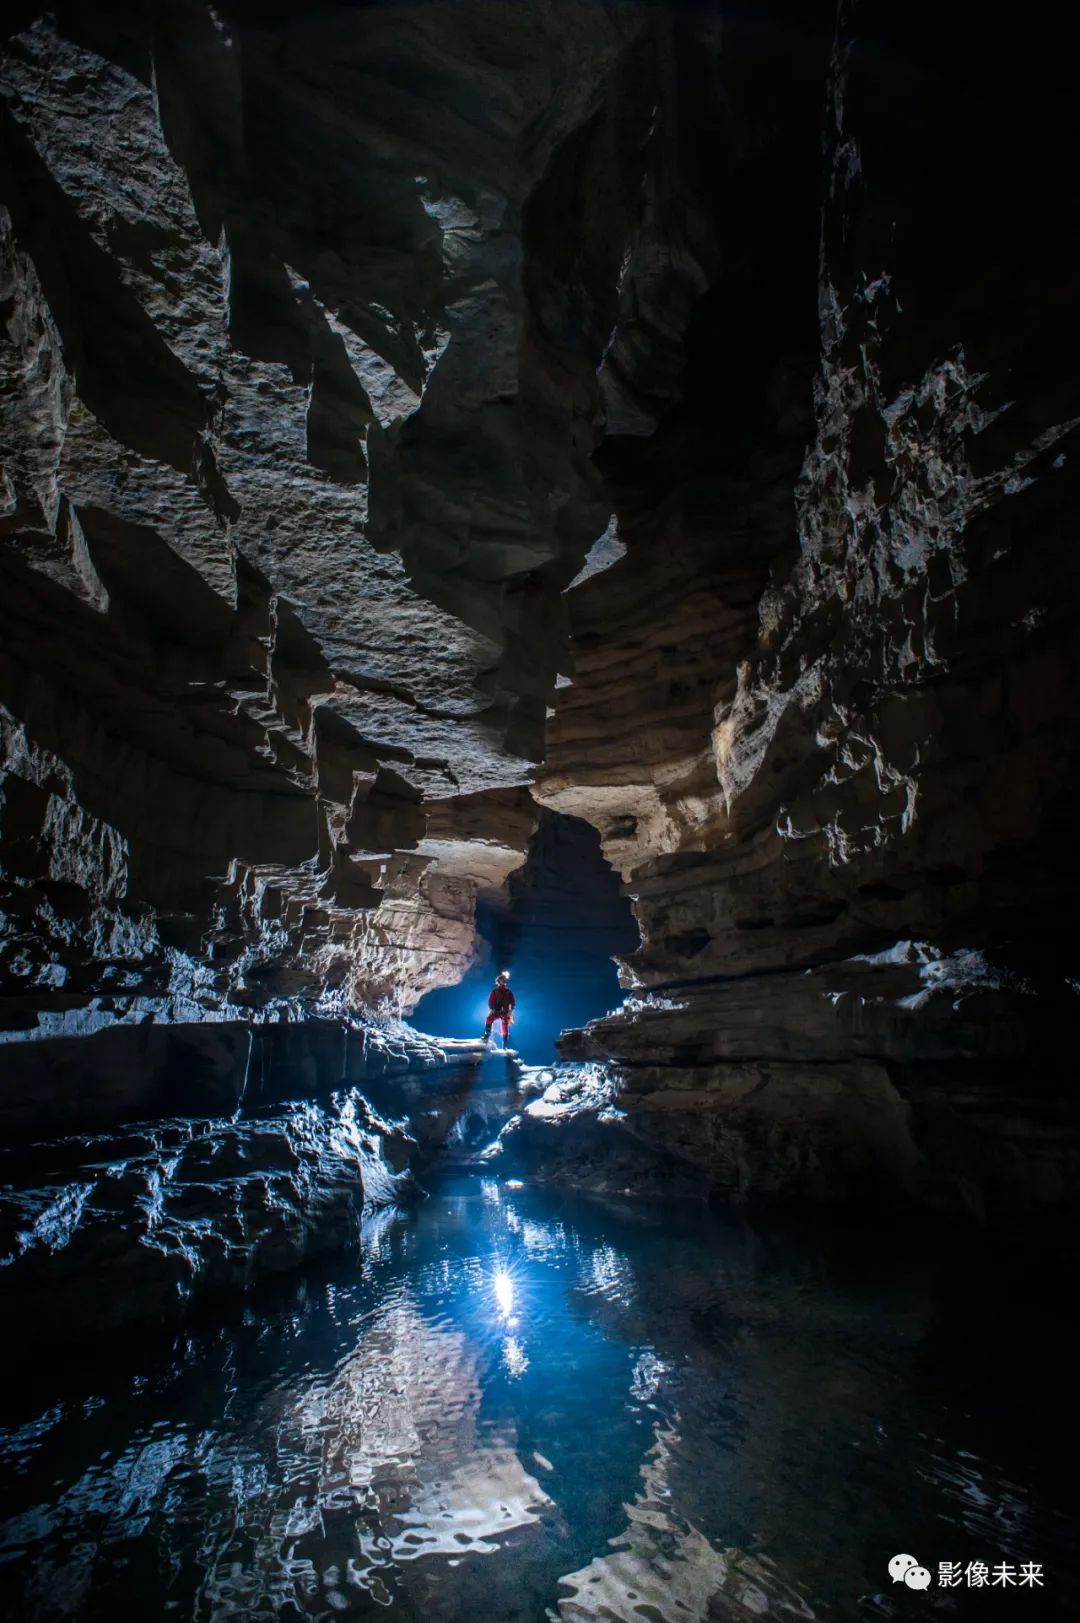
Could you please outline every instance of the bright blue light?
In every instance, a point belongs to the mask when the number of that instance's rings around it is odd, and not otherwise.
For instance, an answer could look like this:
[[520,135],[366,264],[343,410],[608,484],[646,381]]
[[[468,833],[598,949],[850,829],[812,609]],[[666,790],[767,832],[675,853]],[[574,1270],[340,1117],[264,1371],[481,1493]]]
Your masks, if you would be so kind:
[[[550,1064],[556,1057],[554,1041],[561,1030],[582,1025],[616,1007],[623,999],[611,960],[588,960],[568,955],[560,961],[523,951],[516,957],[511,985],[517,1001],[508,1042],[527,1064]],[[411,1019],[418,1030],[436,1037],[478,1038],[483,1035],[489,1013],[488,998],[495,981],[495,967],[491,964],[472,972],[457,986],[435,990],[421,1001]],[[501,1022],[492,1023],[492,1037],[502,1042]]]
[[581,821],[544,812],[525,867],[530,882],[508,895],[509,908],[494,909],[478,902],[476,920],[486,957],[455,987],[435,990],[420,1001],[412,1017],[417,1029],[438,1037],[468,1038],[482,1036],[489,1012],[487,1000],[500,971],[507,971],[517,1005],[511,1044],[526,1065],[551,1064],[557,1056],[553,1044],[561,1031],[581,1026],[617,1007],[623,1001],[612,955],[631,953],[640,943],[628,901],[619,894],[619,880],[604,860],[596,831]]

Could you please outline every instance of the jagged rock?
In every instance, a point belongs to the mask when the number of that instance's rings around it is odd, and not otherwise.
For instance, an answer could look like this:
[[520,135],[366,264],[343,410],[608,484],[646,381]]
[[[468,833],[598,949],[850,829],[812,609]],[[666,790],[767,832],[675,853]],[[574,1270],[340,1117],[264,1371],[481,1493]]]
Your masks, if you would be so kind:
[[366,1089],[377,1109],[403,1116],[417,1148],[411,1164],[420,1178],[436,1164],[441,1170],[449,1166],[477,1168],[503,1128],[538,1089],[529,1067],[523,1067],[514,1051],[492,1050],[479,1041],[442,1041],[439,1045],[448,1062],[444,1067],[373,1079]]
[[361,1210],[408,1197],[410,1139],[378,1117],[354,1089],[321,1103],[305,1102],[234,1120],[162,1119],[134,1124],[121,1133],[56,1140],[4,1155],[4,1178],[16,1170],[20,1183],[0,1190],[0,1267],[5,1299],[5,1340],[10,1354],[51,1336],[137,1324],[172,1325],[201,1298],[245,1292],[262,1279],[358,1241]]
[[[475,956],[473,904],[521,861],[535,815],[524,784],[539,753],[564,617],[560,592],[607,521],[589,454],[598,428],[598,365],[636,212],[643,137],[653,104],[646,7],[559,4],[504,13],[479,6],[467,27],[436,7],[361,17],[344,6],[279,18],[177,2],[155,10],[21,7],[0,59],[6,458],[0,542],[5,647],[0,663],[5,920],[0,966],[10,1025],[99,997],[186,996],[215,1015],[284,1003],[307,1007],[336,987],[353,1009],[410,1008],[429,987],[458,980]],[[547,226],[582,163],[605,189],[578,197],[582,286],[566,287]]]
[[[305,1021],[289,1026],[226,1028],[208,1023],[183,1027],[113,1028],[108,1057],[130,1048],[127,1076],[143,1087],[123,1110],[116,1100],[93,1074],[94,1039],[71,1039],[70,1071],[96,1084],[82,1108],[81,1133],[26,1141],[0,1152],[0,1276],[12,1349],[67,1328],[106,1330],[135,1322],[172,1324],[202,1298],[248,1291],[269,1275],[301,1266],[317,1255],[357,1244],[361,1212],[423,1196],[416,1178],[438,1157],[472,1163],[540,1085],[511,1056],[489,1054],[479,1041],[434,1043],[403,1026],[359,1029],[332,1022]],[[229,1116],[194,1113],[190,1055],[214,1056],[208,1038],[237,1040],[241,1034],[251,1049],[243,1065],[224,1057],[216,1081],[221,1092],[240,1078],[244,1088]],[[163,1081],[145,1046],[130,1041],[151,1033],[171,1069],[173,1092],[156,1096],[149,1090]],[[64,1116],[60,1101],[34,1116],[40,1132],[55,1132]],[[157,1106],[153,1117],[133,1117],[134,1099]],[[47,1041],[39,1046],[53,1065],[59,1044]],[[115,1125],[94,1130],[111,1103]]]
[[[630,1130],[695,1164],[714,1193],[922,1203],[1004,1218],[1074,1200],[1078,1138],[1069,1075],[1077,977],[1075,865],[1062,860],[1077,790],[1078,572],[1062,519],[1072,500],[1080,393],[1063,357],[1074,347],[1076,308],[1061,226],[1063,91],[1051,61],[1015,82],[995,43],[982,40],[972,64],[968,29],[933,27],[936,60],[955,64],[917,99],[884,90],[881,64],[902,42],[844,5],[828,72],[806,53],[780,121],[770,121],[753,52],[732,51],[726,86],[748,158],[728,183],[723,218],[729,235],[747,237],[762,224],[758,187],[768,174],[770,248],[755,257],[756,285],[739,262],[711,273],[682,382],[681,402],[646,443],[603,452],[623,554],[567,592],[574,658],[555,700],[537,798],[595,823],[633,898],[643,946],[625,962],[626,1008],[564,1044],[566,1056],[611,1063]],[[806,212],[796,134],[820,72],[827,81],[823,214]],[[995,101],[1006,81],[1028,110],[1020,142]],[[996,200],[1016,188],[1024,194],[1022,232],[1004,223]],[[989,100],[981,106],[954,86],[978,82]]]
[[598,1193],[652,1195],[664,1198],[701,1198],[707,1188],[699,1166],[686,1165],[659,1140],[639,1131],[637,1120],[621,1107],[619,1080],[610,1067],[559,1065],[536,1074],[537,1095],[509,1120],[481,1158],[483,1164],[502,1173],[519,1172],[538,1182],[566,1183]]

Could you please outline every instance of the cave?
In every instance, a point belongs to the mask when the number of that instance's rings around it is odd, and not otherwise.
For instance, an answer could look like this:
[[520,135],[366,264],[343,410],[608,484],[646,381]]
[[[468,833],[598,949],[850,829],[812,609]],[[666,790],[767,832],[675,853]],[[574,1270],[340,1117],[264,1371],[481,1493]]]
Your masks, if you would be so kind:
[[[973,7],[730,0],[15,0],[0,26],[0,1453],[0,1613],[23,1623],[388,1617],[404,1623],[660,1623],[1076,1617],[1080,1604],[1075,1330],[1080,1114],[1077,1105],[1080,557],[1071,535],[1080,453],[1075,86],[1064,18],[1045,5],[999,26]],[[497,973],[518,999],[506,1045],[482,1036]]]
[[477,908],[476,925],[481,957],[457,986],[433,990],[416,1007],[410,1021],[421,1033],[475,1039],[486,1022],[493,982],[504,965],[515,994],[514,1022],[510,1037],[515,1055],[530,1067],[543,1067],[557,1061],[557,1042],[564,1032],[613,1012],[623,1002],[616,965],[640,944],[630,904],[615,873],[603,856],[597,830],[586,821],[542,809],[523,864],[512,873],[497,905]]

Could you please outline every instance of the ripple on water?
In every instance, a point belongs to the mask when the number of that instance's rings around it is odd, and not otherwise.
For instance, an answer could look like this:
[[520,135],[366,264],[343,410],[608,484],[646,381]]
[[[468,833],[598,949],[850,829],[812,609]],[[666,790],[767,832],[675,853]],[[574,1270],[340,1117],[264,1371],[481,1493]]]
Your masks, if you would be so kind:
[[913,1255],[888,1275],[862,1263],[857,1237],[799,1231],[779,1244],[696,1214],[690,1222],[508,1190],[489,1179],[436,1196],[414,1216],[371,1223],[364,1273],[343,1264],[256,1299],[228,1327],[181,1337],[172,1356],[134,1350],[69,1369],[66,1384],[10,1415],[0,1446],[12,1482],[0,1535],[12,1617],[34,1620],[189,1617],[200,1622],[383,1615],[434,1623],[477,1616],[517,1623],[692,1623],[695,1618],[911,1616],[882,1581],[893,1548],[914,1547],[927,1562],[973,1556],[1044,1561],[1063,1593],[1075,1576],[1068,1502],[1025,1431],[1046,1395],[1032,1387],[1030,1411],[973,1428],[965,1401],[979,1387],[948,1273]]

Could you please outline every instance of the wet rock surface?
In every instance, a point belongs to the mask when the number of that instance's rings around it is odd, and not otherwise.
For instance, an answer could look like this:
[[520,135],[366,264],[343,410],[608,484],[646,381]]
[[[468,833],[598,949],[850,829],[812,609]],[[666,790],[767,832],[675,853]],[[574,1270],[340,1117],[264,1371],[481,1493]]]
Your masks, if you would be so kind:
[[[94,1129],[58,1136],[36,1136],[0,1151],[0,1294],[4,1300],[5,1354],[15,1355],[66,1329],[109,1331],[132,1325],[170,1326],[207,1299],[240,1296],[273,1275],[299,1268],[328,1253],[359,1248],[361,1215],[425,1198],[421,1179],[436,1161],[473,1160],[536,1089],[512,1055],[489,1055],[479,1042],[439,1045],[402,1027],[360,1030],[305,1022],[294,1027],[248,1031],[254,1050],[245,1070],[226,1069],[223,1078],[246,1077],[246,1088],[229,1115],[178,1114],[119,1120],[108,1129]],[[222,1029],[205,1023],[186,1032],[190,1043]],[[146,1076],[145,1049],[130,1059],[135,1073]],[[149,1028],[183,1042],[181,1028]]]
[[403,1116],[416,1146],[411,1165],[422,1182],[427,1173],[453,1166],[473,1168],[483,1164],[485,1154],[497,1141],[502,1129],[542,1087],[537,1069],[523,1066],[515,1051],[490,1048],[479,1041],[445,1040],[439,1045],[448,1062],[441,1068],[410,1072],[400,1076],[390,1073],[368,1083],[368,1093],[377,1107]]
[[180,1119],[135,1123],[122,1132],[41,1143],[4,1156],[0,1179],[15,1173],[20,1185],[0,1187],[4,1352],[11,1357],[56,1334],[175,1323],[207,1296],[241,1295],[270,1275],[285,1272],[324,1254],[358,1246],[361,1210],[407,1198],[409,1139],[380,1120],[355,1091],[318,1103],[312,1101],[225,1120]]
[[701,1200],[704,1187],[700,1171],[668,1153],[662,1142],[638,1131],[638,1124],[621,1105],[618,1075],[610,1066],[560,1065],[534,1070],[527,1078],[529,1095],[477,1161],[477,1167],[504,1177],[523,1176],[534,1182],[562,1184],[599,1194],[644,1195]]

